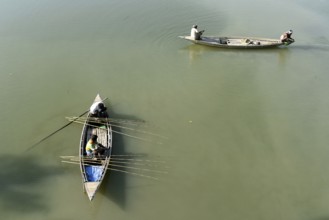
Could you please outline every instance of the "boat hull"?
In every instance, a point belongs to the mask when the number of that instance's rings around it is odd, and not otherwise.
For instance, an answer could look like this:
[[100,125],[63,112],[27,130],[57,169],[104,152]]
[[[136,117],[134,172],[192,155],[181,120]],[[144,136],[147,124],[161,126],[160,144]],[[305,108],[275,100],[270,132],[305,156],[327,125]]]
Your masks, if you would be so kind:
[[[103,180],[107,171],[111,156],[112,148],[112,129],[109,123],[108,117],[102,118],[95,118],[89,113],[83,127],[80,143],[79,152],[80,166],[83,184],[84,191],[85,191],[90,201],[93,199]],[[107,148],[106,153],[100,158],[91,158],[87,157],[85,149],[87,143],[90,138],[95,133],[98,137],[97,141],[105,147]],[[101,96],[97,95],[93,103],[102,101]]]
[[286,46],[294,42],[293,38],[290,42],[281,42],[280,40],[276,39],[263,38],[249,37],[203,37],[202,36],[200,40],[195,40],[193,39],[189,36],[178,36],[181,38],[187,40],[196,44],[204,45],[208,46],[221,48],[240,49],[255,49],[270,48],[274,48],[285,45]]

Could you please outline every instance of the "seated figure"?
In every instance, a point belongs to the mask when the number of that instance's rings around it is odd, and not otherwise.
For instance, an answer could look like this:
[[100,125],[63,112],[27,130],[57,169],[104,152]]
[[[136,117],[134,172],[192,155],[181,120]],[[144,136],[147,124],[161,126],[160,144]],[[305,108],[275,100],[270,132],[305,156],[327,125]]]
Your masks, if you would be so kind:
[[199,27],[197,25],[193,25],[191,31],[190,37],[194,40],[201,40],[201,35],[203,34],[204,30],[200,31],[199,32],[197,28]]
[[107,111],[106,113],[107,108],[103,105],[105,104],[101,102],[97,102],[93,104],[90,108],[90,113],[91,113],[93,117],[107,117]]

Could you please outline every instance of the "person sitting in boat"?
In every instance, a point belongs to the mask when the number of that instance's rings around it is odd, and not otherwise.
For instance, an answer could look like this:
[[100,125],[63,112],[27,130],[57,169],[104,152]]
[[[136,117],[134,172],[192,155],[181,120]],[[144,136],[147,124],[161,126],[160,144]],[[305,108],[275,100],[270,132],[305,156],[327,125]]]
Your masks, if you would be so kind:
[[92,135],[88,142],[87,141],[86,149],[86,153],[88,157],[91,157],[104,155],[106,150],[108,149],[104,147],[104,146],[97,142],[98,135]]
[[97,102],[93,104],[90,108],[90,114],[91,112],[92,116],[97,117],[106,117],[107,115],[107,111],[106,113],[107,108],[105,107],[104,103],[100,102]]
[[197,25],[193,25],[191,30],[191,34],[190,37],[194,40],[201,40],[201,35],[203,34],[204,30],[200,31],[199,32],[197,28],[199,27]]
[[281,36],[280,38],[281,42],[285,43],[286,42],[293,42],[294,40],[295,39],[291,38],[291,36],[293,32],[294,31],[291,30],[284,32]]

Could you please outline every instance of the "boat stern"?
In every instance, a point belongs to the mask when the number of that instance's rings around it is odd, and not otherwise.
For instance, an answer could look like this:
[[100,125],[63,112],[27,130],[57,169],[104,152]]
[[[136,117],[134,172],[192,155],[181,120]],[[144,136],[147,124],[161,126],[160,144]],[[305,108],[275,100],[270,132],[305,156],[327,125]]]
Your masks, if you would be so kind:
[[100,184],[100,182],[85,182],[84,185],[85,190],[88,197],[90,201],[92,201]]

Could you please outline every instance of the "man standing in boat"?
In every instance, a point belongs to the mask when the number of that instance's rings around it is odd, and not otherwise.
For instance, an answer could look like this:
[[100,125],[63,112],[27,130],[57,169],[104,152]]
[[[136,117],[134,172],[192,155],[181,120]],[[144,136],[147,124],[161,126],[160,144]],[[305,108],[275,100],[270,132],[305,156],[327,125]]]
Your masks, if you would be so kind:
[[194,40],[201,40],[201,35],[203,34],[204,30],[200,31],[197,30],[198,26],[197,25],[193,25],[191,31],[191,33],[190,37]]

